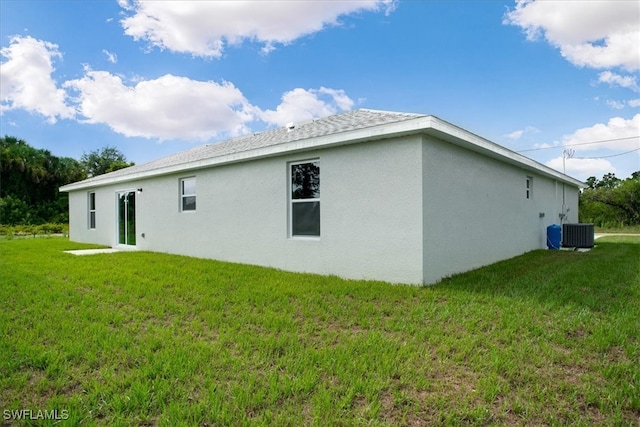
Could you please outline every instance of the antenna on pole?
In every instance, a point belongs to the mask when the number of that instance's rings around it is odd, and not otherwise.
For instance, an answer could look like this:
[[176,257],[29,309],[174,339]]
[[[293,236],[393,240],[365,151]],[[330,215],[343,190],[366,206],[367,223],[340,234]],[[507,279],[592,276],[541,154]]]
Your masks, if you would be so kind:
[[562,152],[563,162],[563,173],[567,174],[566,173],[565,161],[567,158],[571,158],[574,156],[575,152],[575,150],[573,149],[568,149],[564,148]]
[[[568,210],[566,207],[565,188],[565,184],[563,181],[562,190],[562,211],[559,216],[562,223],[565,220]],[[575,153],[575,149],[569,149],[565,148],[562,152],[563,164],[563,174],[566,174],[566,159],[573,157]]]

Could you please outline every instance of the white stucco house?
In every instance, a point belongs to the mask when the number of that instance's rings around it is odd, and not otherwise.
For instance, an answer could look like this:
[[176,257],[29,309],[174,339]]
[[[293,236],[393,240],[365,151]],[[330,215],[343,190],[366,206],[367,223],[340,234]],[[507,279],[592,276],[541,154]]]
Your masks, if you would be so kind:
[[69,192],[70,238],[77,241],[274,267],[291,271],[330,274],[348,278],[381,280],[394,283],[431,284],[444,277],[525,253],[531,250],[545,248],[547,225],[578,221],[578,194],[581,182],[433,116],[362,109],[207,145],[62,187],[61,191]]

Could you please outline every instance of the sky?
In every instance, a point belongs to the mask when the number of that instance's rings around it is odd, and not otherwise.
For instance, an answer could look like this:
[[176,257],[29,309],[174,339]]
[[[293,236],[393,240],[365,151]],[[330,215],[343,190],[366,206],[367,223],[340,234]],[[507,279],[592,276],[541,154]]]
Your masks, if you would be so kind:
[[57,156],[79,158],[84,154],[110,145],[138,164],[208,143],[301,121],[361,108],[431,114],[556,169],[581,180],[610,173],[624,179],[640,168],[640,0],[579,1],[499,0],[436,1],[396,0],[310,1],[163,1],[145,2],[134,0],[0,0],[0,134],[18,137]]

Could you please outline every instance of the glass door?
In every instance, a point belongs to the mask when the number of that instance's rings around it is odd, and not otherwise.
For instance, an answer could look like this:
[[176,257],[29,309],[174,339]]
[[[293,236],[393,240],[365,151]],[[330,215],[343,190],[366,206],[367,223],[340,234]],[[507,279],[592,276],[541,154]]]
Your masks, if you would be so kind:
[[135,246],[136,244],[135,199],[135,191],[118,192],[118,243],[122,245],[128,245]]

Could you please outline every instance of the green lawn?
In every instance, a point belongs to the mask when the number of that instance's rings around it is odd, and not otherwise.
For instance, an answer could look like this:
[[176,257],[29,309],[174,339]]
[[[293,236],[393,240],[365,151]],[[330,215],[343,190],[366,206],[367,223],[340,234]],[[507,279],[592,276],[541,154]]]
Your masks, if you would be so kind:
[[537,251],[446,280],[438,286],[415,287],[282,272],[277,270],[153,253],[135,252],[75,257],[61,251],[89,247],[58,238],[0,241],[0,424],[55,424],[54,420],[19,421],[6,419],[12,410],[56,411],[69,425],[585,425],[637,425],[640,421],[640,237],[617,237],[599,240],[591,252]]

